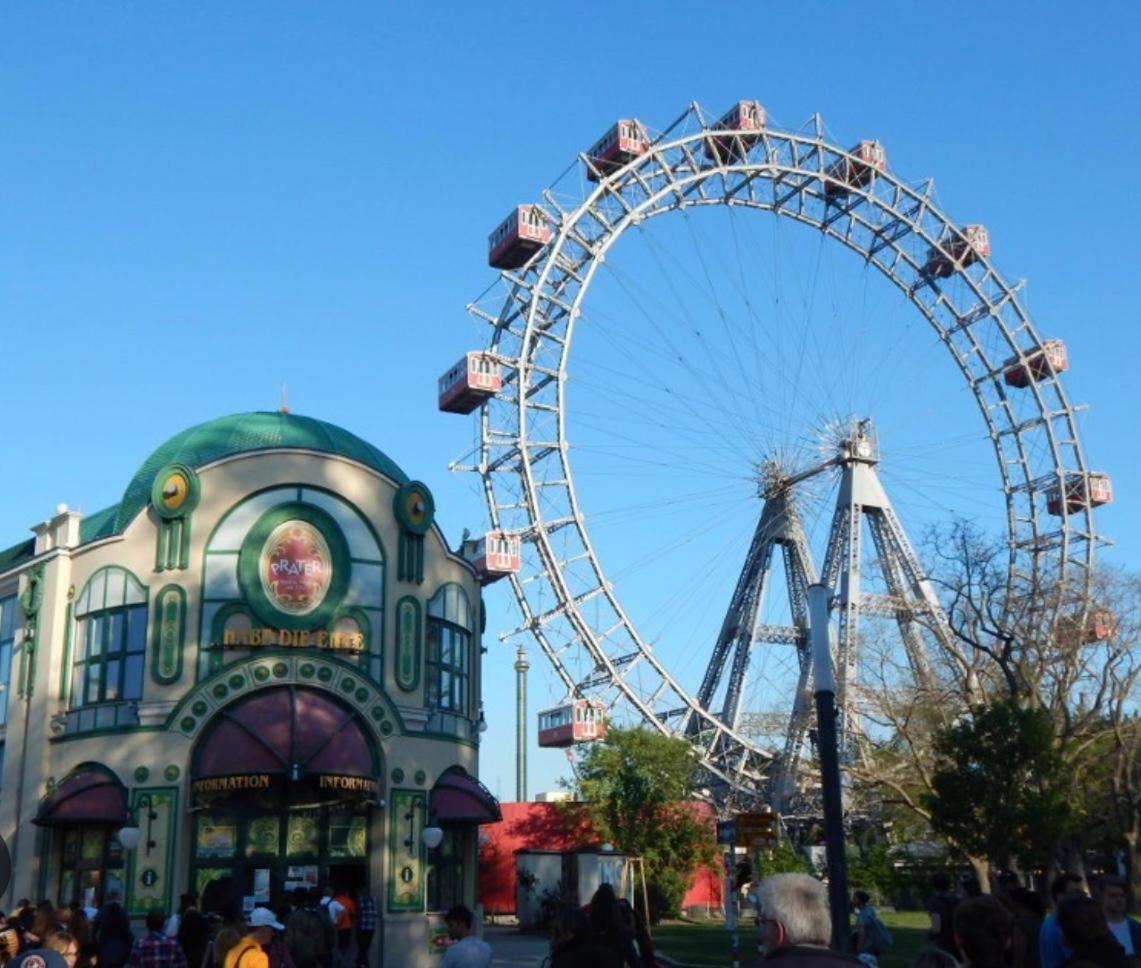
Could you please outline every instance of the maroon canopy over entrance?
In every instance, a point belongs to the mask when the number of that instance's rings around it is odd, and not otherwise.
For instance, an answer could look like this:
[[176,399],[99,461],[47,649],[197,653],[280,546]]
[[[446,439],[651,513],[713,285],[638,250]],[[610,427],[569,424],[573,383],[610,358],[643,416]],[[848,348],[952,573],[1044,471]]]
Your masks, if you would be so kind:
[[122,826],[128,817],[125,789],[118,779],[107,769],[94,763],[81,767],[67,776],[42,801],[32,822],[37,825],[55,827],[86,825]]
[[461,826],[500,822],[502,818],[499,805],[495,798],[479,780],[459,767],[453,767],[441,775],[430,794],[429,813],[442,825]]
[[358,716],[321,691],[299,687],[267,688],[220,711],[198,744],[192,771],[192,780],[256,774],[279,775],[290,781],[322,776],[355,777],[377,780],[377,769],[372,744]]

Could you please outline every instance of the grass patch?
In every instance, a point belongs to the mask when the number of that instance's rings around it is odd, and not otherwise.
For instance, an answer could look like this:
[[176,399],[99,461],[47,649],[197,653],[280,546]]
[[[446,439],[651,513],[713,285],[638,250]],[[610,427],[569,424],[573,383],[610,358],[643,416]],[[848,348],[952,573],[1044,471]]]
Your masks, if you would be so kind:
[[[685,964],[713,968],[722,968],[730,963],[731,939],[722,921],[671,921],[660,924],[653,931],[655,950]],[[909,968],[915,956],[925,945],[929,920],[925,912],[906,911],[892,912],[878,912],[893,934],[893,948],[879,959],[881,968]],[[742,920],[737,933],[742,967],[752,965],[756,958],[757,931],[750,918]]]

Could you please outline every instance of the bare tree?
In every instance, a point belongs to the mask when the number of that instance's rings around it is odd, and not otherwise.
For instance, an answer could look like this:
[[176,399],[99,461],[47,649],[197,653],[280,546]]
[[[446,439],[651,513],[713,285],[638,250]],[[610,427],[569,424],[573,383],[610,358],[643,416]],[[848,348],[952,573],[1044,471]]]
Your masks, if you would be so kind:
[[[976,708],[1010,699],[1047,710],[1054,725],[1054,738],[1072,784],[1074,799],[1114,811],[1133,872],[1141,869],[1136,853],[1141,843],[1141,725],[1136,718],[1139,665],[1136,654],[1141,606],[1141,577],[1111,570],[1098,575],[1090,592],[1079,594],[1057,582],[1012,590],[1007,585],[1005,544],[987,539],[966,522],[928,539],[928,562],[947,615],[952,637],[927,628],[928,667],[922,676],[875,634],[861,640],[864,685],[861,696],[862,711],[875,725],[871,739],[852,771],[853,780],[885,801],[931,822],[932,778],[941,764],[934,751],[935,739]],[[1059,862],[1072,865],[1080,856],[1079,830],[1090,820],[1088,813],[1075,826],[1075,835],[1058,844]],[[978,879],[986,886],[991,862],[1007,863],[1009,858],[967,856]],[[1104,797],[1091,796],[1086,784],[1097,774]]]

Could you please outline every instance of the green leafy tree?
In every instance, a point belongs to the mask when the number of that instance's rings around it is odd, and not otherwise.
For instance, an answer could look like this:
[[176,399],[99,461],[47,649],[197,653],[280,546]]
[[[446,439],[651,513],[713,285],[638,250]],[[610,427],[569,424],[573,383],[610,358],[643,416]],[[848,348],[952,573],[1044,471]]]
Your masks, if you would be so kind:
[[850,890],[863,890],[868,892],[876,903],[880,903],[891,894],[894,880],[894,872],[888,847],[884,844],[864,845],[852,844],[849,850],[847,860],[848,882]]
[[758,882],[771,875],[781,873],[815,873],[804,854],[794,849],[786,839],[781,839],[772,849],[760,851],[754,869],[754,882]]
[[712,822],[695,809],[692,802],[699,775],[691,746],[686,742],[648,729],[608,727],[606,738],[581,750],[576,768],[581,811],[597,834],[620,850],[643,857],[653,920],[678,914],[685,890],[697,870],[716,861],[716,848]]
[[1070,777],[1049,710],[1039,706],[1027,706],[1014,697],[975,707],[971,714],[938,735],[934,747],[940,763],[932,777],[932,791],[925,800],[934,829],[972,855],[1000,859],[1014,858],[1026,865],[1044,864],[1071,823],[1073,808],[1067,793]]
[[[921,676],[872,638],[860,644],[867,675],[862,691],[867,715],[878,726],[860,762],[849,768],[854,791],[894,823],[894,842],[925,841],[936,830],[954,854],[961,854],[985,887],[992,864],[1036,856],[1044,867],[1081,870],[1090,849],[1126,848],[1135,889],[1141,888],[1141,734],[1132,725],[1141,677],[1141,576],[1111,569],[1096,572],[1090,585],[1046,581],[1009,587],[1007,542],[989,538],[970,523],[961,522],[930,537],[925,558],[950,626],[952,638],[929,642],[928,668]],[[1014,831],[1008,815],[990,844],[1000,848],[992,855],[976,823],[937,824],[931,806],[968,794],[958,780],[936,790],[935,771],[955,771],[955,757],[941,754],[936,742],[982,710],[1004,703],[1011,709],[1033,710],[1042,734],[1048,718],[1050,738],[1040,749],[1062,761],[1047,784],[1053,804],[1067,803],[1069,823],[1058,830],[1059,810],[1046,810],[1037,823]],[[1016,786],[1042,782],[1041,763],[1030,758],[1026,780],[991,763],[996,784],[982,795],[987,801],[1002,797]],[[1057,835],[1053,844],[1015,842],[1014,837],[1040,835],[1051,828]],[[1017,812],[1015,803],[1002,803],[1004,812]],[[959,842],[953,831],[969,835],[969,842]],[[1106,635],[1105,612],[1113,616]]]

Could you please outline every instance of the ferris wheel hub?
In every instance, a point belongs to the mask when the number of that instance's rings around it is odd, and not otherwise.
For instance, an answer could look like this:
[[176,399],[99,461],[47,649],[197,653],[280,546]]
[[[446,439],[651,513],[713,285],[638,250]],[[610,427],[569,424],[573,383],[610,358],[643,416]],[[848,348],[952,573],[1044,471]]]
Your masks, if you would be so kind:
[[837,444],[837,455],[840,461],[845,463],[854,460],[872,464],[878,463],[879,459],[878,440],[870,417],[850,420],[846,434]]

